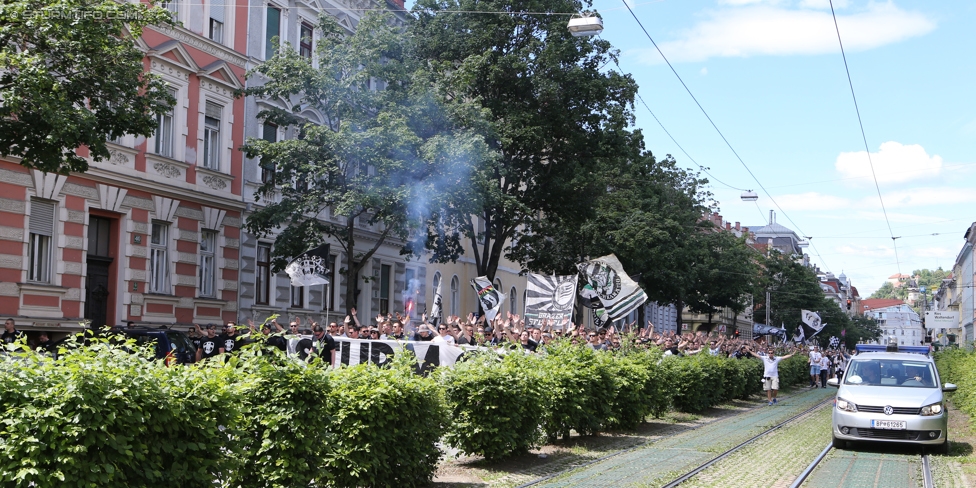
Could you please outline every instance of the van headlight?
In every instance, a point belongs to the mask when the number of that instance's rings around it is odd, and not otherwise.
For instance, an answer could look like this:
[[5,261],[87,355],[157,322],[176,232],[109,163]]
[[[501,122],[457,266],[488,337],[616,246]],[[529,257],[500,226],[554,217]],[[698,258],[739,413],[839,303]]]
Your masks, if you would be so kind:
[[839,397],[835,399],[835,406],[840,410],[848,412],[857,412],[857,408],[855,404]]
[[944,409],[941,403],[937,403],[928,405],[921,408],[920,413],[921,416],[932,416],[941,414],[944,410]]

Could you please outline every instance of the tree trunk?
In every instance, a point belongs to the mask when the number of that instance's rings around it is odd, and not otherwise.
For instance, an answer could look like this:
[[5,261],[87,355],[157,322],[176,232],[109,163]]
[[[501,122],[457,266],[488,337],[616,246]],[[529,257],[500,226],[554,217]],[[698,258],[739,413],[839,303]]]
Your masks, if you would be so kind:
[[351,309],[357,306],[358,290],[358,282],[359,272],[363,265],[362,261],[357,266],[354,262],[355,245],[354,224],[354,217],[347,218],[345,243],[346,255],[346,282],[345,305],[346,315],[351,315]]

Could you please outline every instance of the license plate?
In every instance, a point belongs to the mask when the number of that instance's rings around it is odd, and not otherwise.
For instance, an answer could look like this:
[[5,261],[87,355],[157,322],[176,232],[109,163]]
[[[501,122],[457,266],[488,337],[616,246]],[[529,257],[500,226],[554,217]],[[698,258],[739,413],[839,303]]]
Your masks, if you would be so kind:
[[887,420],[871,420],[872,428],[881,429],[899,430],[903,430],[907,429],[907,421]]

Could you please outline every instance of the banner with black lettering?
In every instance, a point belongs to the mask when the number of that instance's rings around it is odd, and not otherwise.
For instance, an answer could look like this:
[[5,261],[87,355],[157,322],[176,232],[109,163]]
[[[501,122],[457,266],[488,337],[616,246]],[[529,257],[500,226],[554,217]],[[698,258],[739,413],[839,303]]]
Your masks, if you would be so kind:
[[560,330],[565,320],[571,319],[575,300],[577,281],[577,276],[550,276],[528,273],[524,314],[525,323],[532,327],[541,327],[546,320]]
[[458,359],[464,353],[464,349],[443,343],[419,341],[365,340],[342,338],[334,338],[336,345],[334,367],[345,365],[350,366],[369,362],[381,366],[386,364],[397,354],[401,354],[405,350],[413,353],[417,359],[416,371],[421,374],[425,374],[436,367],[445,367],[453,366]]

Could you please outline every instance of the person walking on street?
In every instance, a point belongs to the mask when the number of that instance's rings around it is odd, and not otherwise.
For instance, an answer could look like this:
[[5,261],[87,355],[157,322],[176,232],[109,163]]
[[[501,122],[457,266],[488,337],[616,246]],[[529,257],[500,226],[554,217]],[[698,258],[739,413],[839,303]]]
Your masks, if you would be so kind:
[[748,349],[748,352],[762,361],[764,367],[763,380],[763,388],[767,394],[768,405],[772,406],[777,403],[776,397],[779,389],[778,368],[778,364],[782,361],[794,355],[790,354],[784,356],[776,357],[773,347],[767,347],[766,355],[762,356]]
[[810,366],[810,387],[817,388],[819,387],[819,380],[822,356],[818,351],[817,346],[810,346],[809,362]]

